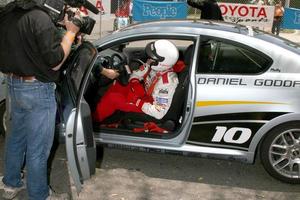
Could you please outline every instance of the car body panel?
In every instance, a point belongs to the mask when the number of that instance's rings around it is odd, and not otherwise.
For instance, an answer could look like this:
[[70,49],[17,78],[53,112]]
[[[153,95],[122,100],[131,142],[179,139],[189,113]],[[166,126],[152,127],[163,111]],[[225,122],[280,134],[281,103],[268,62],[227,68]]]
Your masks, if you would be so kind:
[[93,64],[97,54],[97,50],[88,42],[84,43],[73,53],[72,58],[67,64],[67,68],[65,72],[66,75],[62,85],[64,87],[61,89],[62,95],[61,94],[62,100],[59,105],[64,112],[63,115],[66,120],[66,130],[65,134],[67,155],[71,174],[73,178],[77,191],[81,191],[83,182],[91,177],[91,175],[95,173],[96,157],[96,149],[93,134],[91,116],[91,112],[89,107],[83,98],[80,97],[80,93],[81,83],[84,78],[85,72],[88,67]]
[[[144,23],[133,25],[115,32],[94,43],[98,51],[98,56],[102,56],[107,53],[106,49],[112,49],[116,46],[129,44],[134,41],[164,39],[193,41],[194,49],[190,60],[188,86],[186,92],[184,109],[180,121],[180,127],[170,135],[153,136],[149,134],[135,135],[120,129],[102,128],[95,130],[93,137],[97,143],[111,147],[163,152],[175,152],[186,155],[188,154],[243,161],[249,163],[253,163],[259,145],[269,131],[286,122],[299,121],[300,113],[299,95],[300,81],[299,77],[300,69],[299,57],[300,53],[299,45],[251,28],[232,24],[207,21],[171,21],[164,21]],[[89,105],[85,100],[84,93],[88,85],[94,67],[91,62],[82,74],[83,78],[76,81],[78,88],[74,93],[76,97],[76,104],[73,108],[77,118],[73,122],[72,126],[79,128],[81,133],[90,128]],[[215,51],[211,54],[213,67],[206,71],[202,71],[200,54],[204,52],[203,46],[208,40],[214,42],[209,45]],[[230,71],[234,62],[238,64],[246,60],[254,66],[253,70],[250,65],[239,66],[244,70]],[[131,57],[143,55],[142,48],[132,49],[128,48],[126,53]],[[236,60],[224,59],[240,55],[244,60]],[[223,66],[217,70],[218,64],[223,57],[223,65],[227,65],[228,69]],[[83,114],[80,110],[84,110]]]
[[[273,118],[261,119],[263,116],[258,113],[270,112],[274,118],[287,113],[299,111],[299,104],[296,103],[299,98],[299,94],[285,86],[277,86],[283,82],[276,82],[278,75],[280,71],[280,80],[285,80],[289,83],[291,81],[296,88],[299,83],[299,79],[297,79],[297,74],[290,74],[300,71],[300,66],[297,60],[299,55],[279,46],[252,36],[249,29],[229,24],[216,27],[218,23],[213,24],[189,22],[183,22],[173,21],[169,24],[162,22],[146,23],[129,27],[110,35],[94,44],[101,49],[110,44],[116,43],[129,38],[149,37],[150,33],[152,38],[161,37],[164,35],[168,38],[173,38],[177,36],[198,35],[201,37],[213,37],[247,45],[261,52],[274,59],[272,64],[267,70],[261,74],[248,75],[212,74],[196,74],[195,69],[196,56],[194,60],[191,74],[195,74],[195,77],[190,79],[190,91],[194,91],[193,88],[197,88],[196,101],[191,105],[195,105],[193,125],[202,124],[213,124],[212,121],[200,121],[194,120],[205,116],[220,115],[236,113],[247,113],[252,116],[255,109],[255,116],[246,120],[241,120],[232,118],[229,120],[219,120],[215,121],[215,127],[230,123],[232,128],[235,124],[242,126],[246,123],[252,130],[251,138],[249,138],[248,143],[234,148],[239,148],[243,150],[248,150],[252,139],[257,131],[266,123]],[[187,138],[187,135],[180,134],[173,139],[161,141],[157,140],[152,141],[147,138],[122,137],[118,136],[115,143],[124,143],[132,145],[137,142],[140,146],[149,145],[155,148],[155,143],[159,146],[169,144],[179,146],[183,144]],[[113,137],[109,134],[102,133],[95,139],[105,143],[108,140],[114,141]],[[208,83],[202,80],[210,80],[216,78],[229,80],[229,83],[222,84]],[[232,148],[233,144],[222,145],[212,144],[218,146]],[[199,141],[201,145],[209,145],[210,142]],[[202,132],[201,137],[205,140]],[[172,26],[173,22],[177,27]],[[188,142],[192,142],[190,137]],[[175,141],[170,143],[169,141]]]

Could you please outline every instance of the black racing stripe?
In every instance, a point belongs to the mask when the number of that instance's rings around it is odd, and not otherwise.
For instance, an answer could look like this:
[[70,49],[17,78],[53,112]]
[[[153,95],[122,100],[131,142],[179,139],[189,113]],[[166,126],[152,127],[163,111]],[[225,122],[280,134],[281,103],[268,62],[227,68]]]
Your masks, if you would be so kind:
[[[242,122],[238,122],[234,123],[213,123],[205,124],[193,125],[189,136],[188,141],[192,142],[196,142],[204,144],[210,144],[210,146],[219,145],[228,146],[228,148],[236,147],[237,148],[241,147],[242,148],[249,148],[250,142],[251,144],[252,139],[256,133],[265,123],[258,123],[250,122],[246,123]],[[226,132],[232,128],[236,128],[234,127],[238,127],[241,129],[250,129],[251,131],[251,136],[245,141],[241,143],[229,142],[224,140],[225,131]],[[224,127],[224,134],[220,139],[220,141],[212,142],[213,137],[217,134],[217,127]],[[236,131],[231,139],[232,140],[238,140],[242,133],[241,131]]]
[[270,120],[277,117],[288,113],[286,112],[248,112],[244,113],[237,113],[225,114],[211,115],[207,116],[195,117],[193,122],[213,121],[228,120]]

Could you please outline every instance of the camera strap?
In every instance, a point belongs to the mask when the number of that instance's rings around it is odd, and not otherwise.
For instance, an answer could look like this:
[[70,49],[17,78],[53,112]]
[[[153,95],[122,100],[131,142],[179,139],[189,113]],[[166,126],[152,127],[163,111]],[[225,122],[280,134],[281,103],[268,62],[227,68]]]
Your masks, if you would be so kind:
[[26,0],[15,0],[15,1],[8,3],[4,8],[0,9],[0,22],[1,20],[4,16],[17,8],[20,9],[25,10],[29,10],[35,7],[36,7],[36,3],[34,1]]

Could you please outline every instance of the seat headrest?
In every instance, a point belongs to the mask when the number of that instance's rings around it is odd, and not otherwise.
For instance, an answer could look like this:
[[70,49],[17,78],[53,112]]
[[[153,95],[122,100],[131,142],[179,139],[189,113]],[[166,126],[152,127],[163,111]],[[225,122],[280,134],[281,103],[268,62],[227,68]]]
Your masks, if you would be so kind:
[[182,60],[178,60],[173,67],[173,71],[177,73],[179,73],[184,70],[186,66],[184,62]]

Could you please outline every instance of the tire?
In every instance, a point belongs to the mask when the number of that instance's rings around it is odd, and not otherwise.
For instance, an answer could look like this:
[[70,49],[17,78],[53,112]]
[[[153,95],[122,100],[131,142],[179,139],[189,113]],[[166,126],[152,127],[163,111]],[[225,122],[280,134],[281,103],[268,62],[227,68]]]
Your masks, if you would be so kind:
[[275,178],[286,183],[295,184],[300,184],[300,121],[295,121],[282,124],[272,129],[263,140],[260,151],[261,161],[264,167],[269,174]]
[[0,136],[1,134],[4,138],[5,137],[6,129],[5,119],[6,113],[6,105],[5,100],[4,100],[0,102]]

